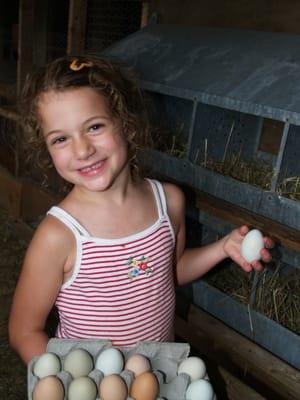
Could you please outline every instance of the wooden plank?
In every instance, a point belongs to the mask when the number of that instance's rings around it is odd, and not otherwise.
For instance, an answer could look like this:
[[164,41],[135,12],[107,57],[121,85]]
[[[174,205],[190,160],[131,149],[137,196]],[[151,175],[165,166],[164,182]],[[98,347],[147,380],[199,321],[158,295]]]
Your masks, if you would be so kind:
[[145,27],[148,23],[149,17],[149,1],[143,1],[142,4],[141,22],[141,28]]
[[259,143],[258,150],[270,153],[274,155],[278,154],[281,142],[282,135],[284,127],[284,123],[282,121],[278,121],[270,119],[264,118],[263,123],[260,139]]
[[197,196],[196,201],[196,207],[213,215],[219,218],[227,221],[239,226],[245,224],[255,227],[263,232],[263,233],[272,237],[283,246],[299,252],[300,250],[300,231],[250,211],[221,199],[215,197],[209,194],[200,191],[196,191]]
[[19,18],[18,51],[17,78],[17,93],[20,93],[24,81],[27,74],[31,69],[33,64],[33,42],[32,38],[34,37],[34,0],[19,0]]
[[45,0],[41,1],[35,1],[35,7],[34,14],[35,12],[34,23],[34,32],[35,30],[34,41],[33,54],[34,64],[37,66],[43,66],[47,61],[47,40],[48,18],[48,14],[49,0]]
[[86,22],[86,18],[87,0],[70,0],[69,5],[69,10],[68,33],[67,50],[67,54],[79,54],[84,52],[85,46]]
[[20,217],[21,211],[21,200],[22,184],[16,179],[7,171],[4,168],[0,167],[0,204],[6,208],[10,213],[12,215],[16,217]]
[[[299,400],[300,386],[300,372],[277,358],[248,339],[239,334],[218,320],[194,305],[190,304],[187,314],[187,321],[177,315],[176,317],[175,328],[176,335],[184,339],[206,356],[228,370],[263,396],[273,400],[282,399]],[[180,299],[180,295],[176,297]]]
[[224,368],[219,365],[218,369],[221,376],[224,380],[226,387],[226,393],[229,400],[239,400],[243,399],[252,400],[267,400],[266,397],[262,396],[254,390]]

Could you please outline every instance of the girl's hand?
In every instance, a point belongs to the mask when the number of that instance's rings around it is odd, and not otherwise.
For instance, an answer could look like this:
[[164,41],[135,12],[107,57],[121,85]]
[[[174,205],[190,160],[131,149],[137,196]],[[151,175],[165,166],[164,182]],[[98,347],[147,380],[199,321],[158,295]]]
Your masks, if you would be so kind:
[[[264,268],[260,261],[254,261],[250,263],[243,258],[241,254],[241,244],[246,234],[248,233],[249,229],[245,224],[239,228],[235,229],[225,237],[224,236],[223,249],[227,257],[229,257],[235,262],[240,265],[243,270],[247,272],[254,270],[260,271]],[[271,262],[272,257],[268,249],[274,247],[274,241],[269,237],[265,237],[263,238],[265,246],[260,252],[262,261],[265,262]]]

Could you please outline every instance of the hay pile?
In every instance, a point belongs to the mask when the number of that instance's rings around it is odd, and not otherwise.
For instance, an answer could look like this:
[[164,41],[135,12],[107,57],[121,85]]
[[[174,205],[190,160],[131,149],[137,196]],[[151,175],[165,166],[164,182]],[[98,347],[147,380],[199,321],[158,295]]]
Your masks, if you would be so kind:
[[[205,149],[202,161],[198,160],[199,156],[199,148],[196,154],[194,163],[222,175],[231,177],[241,182],[256,186],[266,191],[270,190],[272,180],[274,173],[274,168],[272,164],[260,158],[255,158],[248,160],[243,159],[242,150],[229,154],[228,147],[232,134],[233,125],[226,143],[222,159],[218,160],[211,157],[207,150],[207,140],[205,140]],[[145,145],[169,155],[180,159],[186,157],[187,153],[187,144],[183,134],[183,127],[179,128],[177,133],[172,133],[165,129],[157,128],[152,130],[145,140]],[[300,201],[300,176],[285,177],[278,185],[276,192],[282,196],[294,200]]]
[[208,156],[200,164],[200,165],[215,172],[222,174],[222,175],[231,177],[242,182],[247,183],[251,185],[257,186],[264,190],[270,190],[271,182],[273,174],[273,169],[272,165],[262,160],[257,158],[252,160],[243,160],[241,152],[232,154],[225,159],[217,161]]
[[254,291],[253,282],[254,275],[245,272],[237,265],[232,262],[228,265],[220,266],[207,275],[205,279],[207,281],[215,287],[242,303],[247,304],[251,304],[252,308],[277,322],[283,326],[300,335],[300,270],[296,269],[293,270],[281,267],[280,263],[266,268],[259,275],[259,279],[252,302],[252,295]]
[[182,128],[180,128],[178,134],[171,134],[168,130],[161,128],[153,128],[145,140],[145,144],[146,146],[157,150],[174,157],[181,158],[179,159],[186,157],[187,146],[186,142],[183,137]]

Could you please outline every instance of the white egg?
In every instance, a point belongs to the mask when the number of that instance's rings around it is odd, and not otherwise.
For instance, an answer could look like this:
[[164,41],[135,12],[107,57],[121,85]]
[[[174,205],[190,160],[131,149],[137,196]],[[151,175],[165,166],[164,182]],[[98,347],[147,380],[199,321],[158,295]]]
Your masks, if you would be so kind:
[[177,372],[178,374],[185,373],[190,376],[191,381],[198,380],[196,379],[201,379],[205,376],[206,372],[206,367],[204,362],[201,358],[193,356],[192,356],[185,359],[179,364]]
[[106,376],[112,374],[119,374],[123,369],[124,365],[124,361],[123,354],[118,349],[114,348],[109,348],[104,350],[98,355],[98,356],[96,360],[95,367],[96,369],[101,370],[105,377]]
[[246,261],[251,262],[256,260],[260,260],[261,257],[260,252],[261,249],[264,248],[263,236],[261,232],[256,229],[252,229],[254,230],[249,231],[244,238],[241,245],[241,254]]
[[81,377],[74,379],[70,384],[70,385],[68,389],[68,400],[95,400],[97,396],[97,387],[94,381],[89,377]]
[[74,349],[69,352],[65,358],[64,363],[64,370],[70,373],[74,379],[83,376],[87,376],[93,369],[93,359],[89,352],[83,349],[77,348],[79,349]]
[[214,398],[214,391],[210,382],[204,379],[200,379],[192,382],[187,388],[185,400],[213,400]]
[[60,360],[54,353],[44,353],[36,360],[33,366],[33,374],[38,377],[41,378],[52,375],[55,375],[59,373],[61,369],[61,365]]

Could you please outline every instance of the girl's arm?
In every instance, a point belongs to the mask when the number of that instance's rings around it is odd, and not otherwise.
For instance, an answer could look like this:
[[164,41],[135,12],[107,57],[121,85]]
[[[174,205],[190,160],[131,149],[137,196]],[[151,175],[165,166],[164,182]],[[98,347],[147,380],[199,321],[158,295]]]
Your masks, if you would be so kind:
[[45,352],[48,338],[44,330],[47,317],[53,306],[60,288],[63,282],[65,265],[68,261],[68,257],[74,245],[74,241],[73,236],[68,229],[53,217],[48,216],[39,226],[31,242],[26,254],[15,292],[12,305],[9,322],[9,337],[11,345],[21,357],[26,364],[35,356]]
[[[177,260],[176,269],[176,277],[178,285],[183,285],[198,279],[220,262],[226,258],[229,257],[243,268],[247,273],[253,269],[258,270],[262,270],[262,264],[258,261],[250,263],[246,262],[240,253],[240,249],[242,241],[249,229],[245,226],[235,229],[227,235],[221,239],[208,245],[191,249],[185,249],[185,204],[184,195],[179,188],[170,184],[165,184],[164,186],[167,198],[168,211],[175,231],[177,241],[176,248],[176,256]],[[266,248],[261,250],[262,261],[267,262],[271,260],[271,256]],[[268,248],[273,247],[273,241],[269,238],[264,238],[265,246]]]

